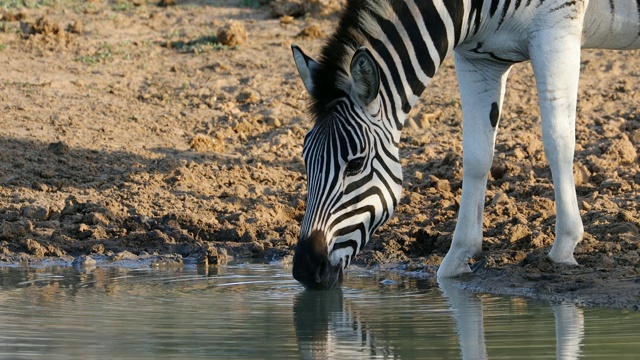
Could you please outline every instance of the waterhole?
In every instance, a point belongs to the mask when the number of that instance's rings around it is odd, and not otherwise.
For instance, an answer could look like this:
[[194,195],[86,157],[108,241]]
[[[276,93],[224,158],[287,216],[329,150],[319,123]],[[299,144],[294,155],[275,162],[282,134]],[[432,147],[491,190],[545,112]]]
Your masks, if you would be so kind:
[[167,270],[104,266],[85,271],[66,266],[40,267],[0,267],[0,359],[357,359],[599,359],[637,359],[640,353],[640,313],[605,309],[582,308],[569,304],[552,304],[522,299],[473,294],[459,289],[454,281],[440,284],[433,279],[421,279],[392,272],[351,269],[346,276],[342,290],[308,292],[292,279],[289,268],[280,264],[238,264],[208,269],[186,268]]

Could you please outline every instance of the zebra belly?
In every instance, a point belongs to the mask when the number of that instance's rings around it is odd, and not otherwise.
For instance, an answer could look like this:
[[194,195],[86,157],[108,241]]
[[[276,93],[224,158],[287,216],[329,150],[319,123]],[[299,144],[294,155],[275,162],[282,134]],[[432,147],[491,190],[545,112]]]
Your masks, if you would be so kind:
[[583,48],[618,49],[635,49],[640,48],[640,2],[632,0],[591,0],[588,5],[585,15],[583,29]]

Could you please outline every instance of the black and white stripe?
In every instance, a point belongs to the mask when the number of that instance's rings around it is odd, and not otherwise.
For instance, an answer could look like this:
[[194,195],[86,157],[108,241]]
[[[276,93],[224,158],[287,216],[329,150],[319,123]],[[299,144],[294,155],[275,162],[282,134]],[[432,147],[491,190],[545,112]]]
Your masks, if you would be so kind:
[[[365,0],[349,0],[336,31],[323,48],[318,63],[294,46],[294,59],[304,83],[311,96],[310,115],[316,122],[305,139],[304,152],[308,177],[308,201],[297,254],[312,248],[334,267],[345,267],[362,248],[376,229],[391,217],[399,200],[402,176],[398,152],[401,131],[407,115],[447,55],[456,50],[456,67],[464,65],[470,76],[460,79],[465,124],[477,117],[486,118],[487,135],[482,138],[483,146],[492,148],[503,98],[504,84],[511,65],[518,62],[545,57],[546,42],[565,41],[567,36],[575,38],[578,46],[623,49],[640,47],[640,0]],[[486,174],[464,180],[463,184],[474,182],[469,188],[478,189],[486,180],[487,155],[473,153],[478,146],[465,144],[465,162],[472,163],[471,173]],[[465,195],[464,188],[460,218],[473,217],[475,224],[483,215],[462,207],[475,207],[484,190]],[[460,225],[455,233],[478,235],[477,225]],[[294,261],[294,274],[305,266],[301,254]],[[454,236],[454,247],[459,243],[471,248]],[[554,103],[549,103],[551,114],[555,111]],[[580,54],[566,53],[570,59]],[[556,83],[544,84],[552,90]],[[460,250],[467,258],[470,250]],[[486,103],[479,97],[486,93]],[[476,166],[471,159],[478,159]]]

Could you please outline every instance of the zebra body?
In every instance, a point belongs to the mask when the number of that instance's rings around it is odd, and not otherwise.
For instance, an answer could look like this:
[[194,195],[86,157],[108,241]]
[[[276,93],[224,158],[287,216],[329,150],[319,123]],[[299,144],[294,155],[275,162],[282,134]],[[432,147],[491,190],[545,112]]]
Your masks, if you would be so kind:
[[453,51],[460,90],[463,116],[463,185],[460,209],[451,247],[438,271],[440,277],[456,276],[470,271],[468,262],[481,248],[484,199],[508,73],[514,63],[531,60],[538,90],[545,152],[551,168],[556,198],[556,238],[549,256],[555,262],[576,264],[572,251],[584,232],[576,198],[572,166],[575,143],[575,120],[581,48],[640,49],[640,0],[353,0],[349,0],[337,30],[323,49],[318,62],[305,55],[298,47],[293,46],[294,59],[304,84],[311,96],[310,114],[316,122],[305,138],[304,155],[308,177],[308,202],[294,259],[294,277],[310,288],[329,288],[340,284],[342,271],[361,249],[376,229],[392,216],[401,194],[402,174],[398,152],[401,130],[407,115],[447,55]]

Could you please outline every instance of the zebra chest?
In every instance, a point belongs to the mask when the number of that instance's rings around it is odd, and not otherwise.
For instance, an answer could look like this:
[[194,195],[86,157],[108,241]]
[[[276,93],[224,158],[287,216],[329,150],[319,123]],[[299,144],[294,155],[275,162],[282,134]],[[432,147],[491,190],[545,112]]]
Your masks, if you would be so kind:
[[496,36],[491,38],[481,39],[461,44],[455,48],[455,52],[463,56],[468,59],[478,59],[491,60],[504,63],[515,63],[529,60],[527,47],[524,41],[512,36]]

